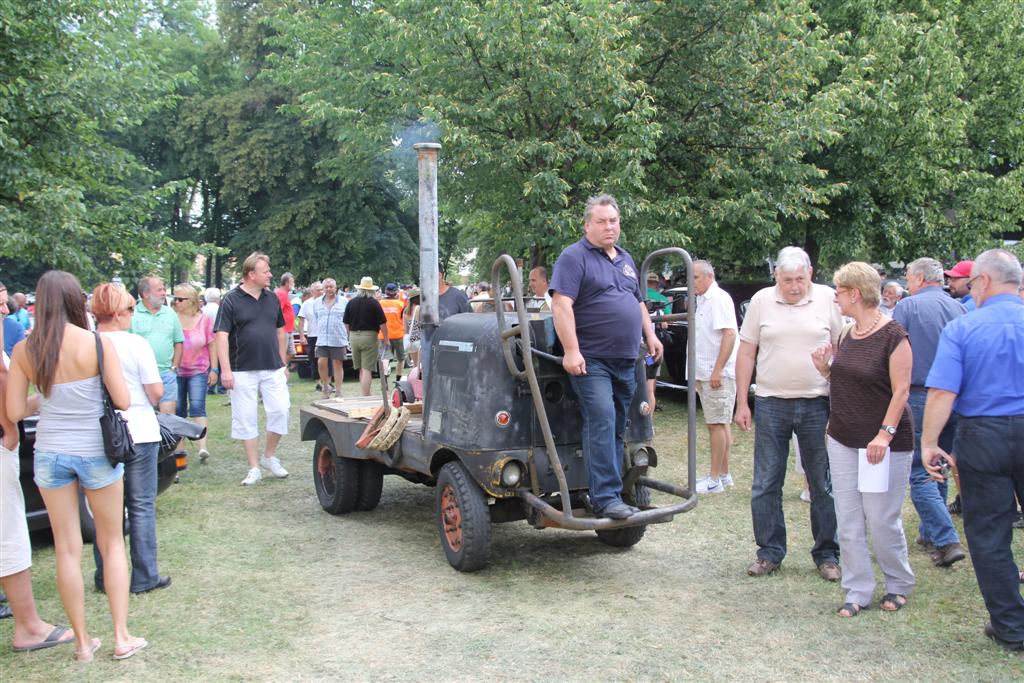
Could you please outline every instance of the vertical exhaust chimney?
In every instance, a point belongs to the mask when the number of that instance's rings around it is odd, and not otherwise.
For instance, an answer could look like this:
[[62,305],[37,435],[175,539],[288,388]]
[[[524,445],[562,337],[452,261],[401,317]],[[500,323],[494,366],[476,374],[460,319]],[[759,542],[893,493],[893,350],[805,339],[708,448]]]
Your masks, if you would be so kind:
[[419,246],[420,255],[421,323],[428,332],[427,340],[439,321],[439,284],[438,242],[437,171],[438,154],[442,146],[437,143],[422,142],[413,145],[418,162]]

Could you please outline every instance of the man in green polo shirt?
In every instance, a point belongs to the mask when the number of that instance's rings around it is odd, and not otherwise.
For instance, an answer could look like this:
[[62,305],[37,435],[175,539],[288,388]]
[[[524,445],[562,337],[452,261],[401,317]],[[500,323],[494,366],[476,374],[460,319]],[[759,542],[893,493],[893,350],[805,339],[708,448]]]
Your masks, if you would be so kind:
[[160,413],[174,414],[176,407],[178,390],[177,383],[177,372],[182,354],[184,338],[182,329],[178,317],[166,304],[166,289],[163,280],[155,276],[147,276],[138,281],[139,302],[144,305],[136,306],[131,325],[130,331],[145,338],[153,348],[164,387],[164,391],[159,404]]

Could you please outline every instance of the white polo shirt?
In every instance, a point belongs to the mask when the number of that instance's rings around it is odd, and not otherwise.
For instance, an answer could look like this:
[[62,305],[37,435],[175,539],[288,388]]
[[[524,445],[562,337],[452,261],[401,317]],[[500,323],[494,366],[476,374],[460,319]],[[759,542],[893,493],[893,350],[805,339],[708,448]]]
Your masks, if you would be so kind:
[[834,303],[835,291],[826,286],[812,283],[807,297],[795,304],[787,304],[777,286],[761,289],[751,300],[739,335],[741,341],[757,345],[756,368],[756,395],[762,397],[797,398],[811,398],[829,395],[829,384],[814,367],[810,354],[817,348],[828,343],[835,344],[842,328],[842,319],[838,306]]
[[[687,376],[698,381],[706,381],[710,379],[721,348],[724,331],[729,329],[737,331],[737,323],[733,301],[730,295],[719,287],[717,282],[712,282],[705,294],[696,296],[695,325],[695,365],[693,374],[688,369]],[[730,356],[723,369],[723,377],[735,379],[735,364],[739,343],[738,338],[734,344]]]

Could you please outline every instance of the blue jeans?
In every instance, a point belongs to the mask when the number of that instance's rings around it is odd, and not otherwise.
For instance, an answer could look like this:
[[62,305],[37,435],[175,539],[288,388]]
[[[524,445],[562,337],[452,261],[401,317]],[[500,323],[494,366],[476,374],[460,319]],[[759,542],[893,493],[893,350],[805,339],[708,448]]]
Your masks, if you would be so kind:
[[[922,465],[920,443],[923,424],[924,409],[927,397],[927,388],[911,388],[908,404],[914,419],[914,450],[910,477],[911,499],[920,518],[919,535],[932,544],[939,547],[961,542],[946,505],[947,487],[946,482],[939,483],[933,480]],[[951,415],[939,438],[939,446],[948,453],[952,450],[956,421],[955,415]]]
[[624,457],[624,437],[628,412],[636,387],[636,362],[631,359],[604,359],[586,358],[586,375],[569,376],[578,398],[583,420],[583,451],[588,466],[589,494],[595,511],[599,512],[611,504],[622,501],[621,463]]
[[[133,593],[153,588],[158,582],[156,523],[157,469],[159,442],[135,443],[135,453],[125,464],[124,491],[129,527],[130,553],[132,564],[130,589]],[[94,557],[96,565],[95,583],[98,588],[103,588],[103,565],[98,546],[94,543]]]
[[1012,549],[1013,522],[1017,515],[1015,496],[1024,496],[1024,415],[1000,417],[960,417],[957,424],[954,446],[960,477],[964,527],[978,584],[997,636],[1008,641],[1024,641],[1024,599],[1021,595],[1017,565],[1014,561]]
[[206,417],[206,410],[205,406],[208,382],[208,373],[200,373],[195,375],[177,377],[177,395],[176,414],[180,417]]
[[754,417],[755,437],[751,507],[755,540],[758,546],[757,557],[780,564],[786,554],[786,532],[782,503],[782,495],[792,434],[796,434],[812,500],[810,506],[811,527],[814,543],[811,554],[816,566],[826,562],[838,562],[837,524],[829,470],[825,433],[829,415],[829,401],[827,397],[804,399],[787,399],[771,397],[756,397]]

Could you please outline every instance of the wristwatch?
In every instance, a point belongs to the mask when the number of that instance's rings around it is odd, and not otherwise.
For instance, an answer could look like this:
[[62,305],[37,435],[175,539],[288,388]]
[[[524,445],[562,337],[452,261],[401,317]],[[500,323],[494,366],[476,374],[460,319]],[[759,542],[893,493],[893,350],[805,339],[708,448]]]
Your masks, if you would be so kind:
[[891,436],[895,436],[897,429],[895,426],[887,425],[882,425],[880,429],[882,431],[884,431]]

